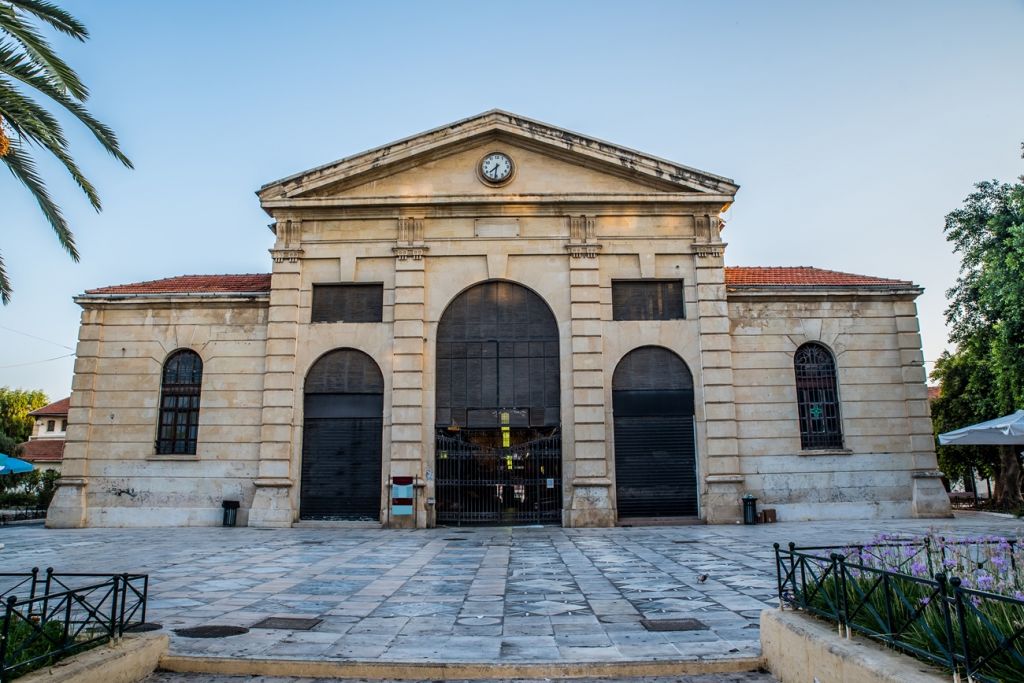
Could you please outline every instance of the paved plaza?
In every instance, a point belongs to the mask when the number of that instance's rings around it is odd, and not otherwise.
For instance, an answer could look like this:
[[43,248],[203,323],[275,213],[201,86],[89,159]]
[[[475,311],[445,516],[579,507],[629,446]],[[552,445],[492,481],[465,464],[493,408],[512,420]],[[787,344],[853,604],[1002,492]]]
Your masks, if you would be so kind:
[[[604,663],[673,660],[741,659],[760,656],[758,617],[763,608],[777,606],[772,543],[827,544],[866,541],[880,533],[919,533],[935,530],[948,535],[1023,534],[1020,520],[960,512],[957,519],[784,523],[756,526],[698,526],[573,529],[552,527],[444,528],[426,530],[193,528],[48,530],[36,525],[0,528],[0,572],[52,566],[61,571],[145,572],[151,575],[148,621],[160,623],[170,633],[172,655],[248,658],[308,659],[389,663]],[[311,630],[252,629],[247,634],[217,639],[186,638],[174,633],[175,629],[212,624],[250,627],[268,617],[304,617],[322,620]],[[648,631],[640,620],[697,619],[708,628],[683,631]]]

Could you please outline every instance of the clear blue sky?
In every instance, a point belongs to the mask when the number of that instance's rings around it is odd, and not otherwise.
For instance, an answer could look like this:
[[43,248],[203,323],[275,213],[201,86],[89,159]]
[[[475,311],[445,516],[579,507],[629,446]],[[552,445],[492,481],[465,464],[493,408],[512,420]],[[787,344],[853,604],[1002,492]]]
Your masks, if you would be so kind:
[[81,128],[68,123],[76,158],[100,190],[105,209],[97,215],[53,162],[41,166],[70,218],[84,258],[76,265],[63,254],[26,191],[0,170],[0,245],[16,289],[13,303],[0,311],[0,385],[42,388],[55,400],[69,393],[74,359],[35,363],[72,352],[81,312],[71,298],[88,288],[191,273],[269,272],[272,236],[253,192],[266,182],[445,123],[497,107],[735,179],[742,186],[726,229],[727,262],[733,265],[807,265],[913,280],[928,290],[919,301],[927,360],[947,348],[942,311],[958,265],[942,235],[943,219],[981,179],[1013,180],[1024,172],[1019,146],[1024,137],[1024,4],[1019,0],[887,2],[422,2],[256,2],[67,0],[61,3],[86,23],[93,38],[83,45],[56,36],[53,41],[92,89],[91,111],[116,129],[137,169],[128,172],[106,156]]

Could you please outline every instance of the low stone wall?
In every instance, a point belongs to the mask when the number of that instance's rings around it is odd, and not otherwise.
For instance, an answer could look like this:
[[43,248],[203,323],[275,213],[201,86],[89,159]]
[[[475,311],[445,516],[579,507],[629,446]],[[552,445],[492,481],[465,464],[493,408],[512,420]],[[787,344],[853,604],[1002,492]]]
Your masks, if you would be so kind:
[[783,683],[916,683],[948,683],[950,675],[913,658],[884,648],[861,638],[846,639],[838,634],[837,627],[798,612],[774,610],[764,610],[761,615],[760,626],[762,653],[765,667]]
[[54,665],[30,673],[18,679],[19,683],[55,683],[63,681],[73,681],[77,683],[137,683],[153,673],[161,658],[168,652],[169,638],[166,634],[127,635],[117,643],[99,647],[61,661]]

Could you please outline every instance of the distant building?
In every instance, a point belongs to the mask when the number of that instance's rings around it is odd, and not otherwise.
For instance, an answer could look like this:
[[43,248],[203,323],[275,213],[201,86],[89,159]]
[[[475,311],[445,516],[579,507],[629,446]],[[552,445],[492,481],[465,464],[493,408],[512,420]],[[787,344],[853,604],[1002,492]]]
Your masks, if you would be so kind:
[[68,423],[70,396],[28,413],[34,420],[33,432],[28,441],[19,445],[21,459],[31,463],[39,470],[53,470],[60,471],[62,462]]
[[[89,290],[75,299],[83,307],[63,476],[46,520],[49,526],[219,525],[224,501],[239,501],[239,523],[274,528],[331,519],[361,519],[395,527],[490,523],[602,526],[671,518],[731,524],[740,518],[742,495],[752,493],[781,520],[949,515],[949,504],[936,464],[915,300],[923,290],[911,282],[810,268],[725,267],[722,215],[739,188],[732,180],[502,111],[491,111],[265,185],[258,193],[262,207],[274,218],[271,274],[186,276]],[[792,188],[793,221],[802,221],[798,187]]]

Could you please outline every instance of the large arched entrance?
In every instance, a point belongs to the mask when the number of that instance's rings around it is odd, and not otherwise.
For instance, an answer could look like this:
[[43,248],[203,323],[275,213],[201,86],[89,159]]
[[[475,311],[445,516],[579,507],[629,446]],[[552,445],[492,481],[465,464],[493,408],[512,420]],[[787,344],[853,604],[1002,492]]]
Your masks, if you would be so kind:
[[698,510],[696,461],[694,431],[694,395],[692,374],[683,360],[669,350],[659,347],[642,347],[627,354],[619,363],[613,375],[613,398],[617,507],[619,517],[697,516]]
[[383,411],[383,378],[378,366],[370,356],[354,349],[337,349],[319,358],[307,374],[304,390],[304,417],[300,501],[300,519],[354,519],[379,520],[381,503],[381,470]]
[[436,508],[437,522],[462,524],[559,523],[562,504],[559,359],[558,329],[553,313],[537,294],[518,284],[494,281],[473,286],[454,299],[439,320],[437,338],[436,395]]

